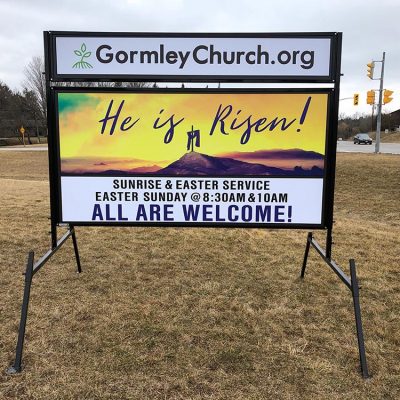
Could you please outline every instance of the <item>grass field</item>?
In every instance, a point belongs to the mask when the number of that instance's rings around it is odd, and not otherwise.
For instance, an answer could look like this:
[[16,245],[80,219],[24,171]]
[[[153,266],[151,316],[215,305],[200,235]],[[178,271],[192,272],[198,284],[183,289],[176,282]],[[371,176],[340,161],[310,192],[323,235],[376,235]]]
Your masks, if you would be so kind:
[[[360,377],[351,294],[312,250],[305,279],[302,283],[299,278],[307,231],[217,229],[97,228],[77,228],[77,235],[83,267],[82,275],[77,274],[70,240],[34,278],[29,313],[23,372],[17,376],[9,377],[3,372],[13,359],[22,297],[23,273],[27,252],[33,248],[41,256],[48,248],[49,210],[46,154],[42,152],[0,152],[0,295],[0,399],[354,399],[400,399],[400,206],[400,156],[352,154],[338,154],[336,202],[333,258],[348,272],[348,258],[356,258],[361,287],[361,303],[369,368],[373,378],[364,382]],[[316,237],[323,241],[323,232],[316,232]]]

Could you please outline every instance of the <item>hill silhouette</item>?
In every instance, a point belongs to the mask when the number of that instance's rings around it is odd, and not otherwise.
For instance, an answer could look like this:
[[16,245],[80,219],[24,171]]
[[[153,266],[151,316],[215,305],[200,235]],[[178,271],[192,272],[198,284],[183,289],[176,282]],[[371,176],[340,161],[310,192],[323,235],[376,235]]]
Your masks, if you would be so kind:
[[282,176],[299,175],[315,175],[319,176],[319,170],[323,174],[320,168],[309,170],[304,170],[300,167],[297,167],[296,170],[290,171],[274,167],[270,167],[262,164],[250,163],[229,158],[221,157],[215,157],[195,152],[185,153],[179,160],[172,163],[166,167],[155,173],[158,175],[179,175],[184,176],[186,175],[213,176],[258,175],[278,175]]
[[[193,151],[185,154],[182,157],[163,168],[156,165],[135,168],[127,170],[109,169],[101,171],[87,171],[81,170],[63,171],[61,175],[68,176],[122,176],[149,175],[172,176],[237,176],[256,175],[289,176],[302,176],[323,177],[323,171],[320,167],[314,166],[310,169],[305,169],[300,166],[295,164],[291,169],[268,166],[263,164],[243,161],[228,157],[219,157],[211,156]],[[289,150],[279,152],[287,154],[294,154]],[[271,161],[273,164],[276,157],[272,157]],[[317,158],[314,154],[307,154],[312,157]]]
[[250,152],[234,152],[223,154],[222,157],[225,157],[237,159],[244,159],[248,160],[255,159],[268,159],[272,160],[279,159],[277,160],[287,159],[310,160],[324,160],[324,155],[317,152],[294,148],[295,149],[283,149],[261,150]]

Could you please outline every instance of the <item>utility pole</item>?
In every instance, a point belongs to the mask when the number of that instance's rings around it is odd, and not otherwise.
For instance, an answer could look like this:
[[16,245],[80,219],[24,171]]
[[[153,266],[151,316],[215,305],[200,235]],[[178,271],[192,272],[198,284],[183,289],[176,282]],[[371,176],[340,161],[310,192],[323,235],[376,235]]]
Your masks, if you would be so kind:
[[380,81],[379,98],[377,108],[377,121],[376,138],[375,149],[375,153],[379,153],[380,151],[380,143],[381,121],[382,104],[383,86],[384,73],[385,57],[385,52],[383,52],[383,55],[381,63],[381,76]]
[[373,103],[372,107],[371,122],[371,132],[373,131],[373,127],[374,111],[375,106]]

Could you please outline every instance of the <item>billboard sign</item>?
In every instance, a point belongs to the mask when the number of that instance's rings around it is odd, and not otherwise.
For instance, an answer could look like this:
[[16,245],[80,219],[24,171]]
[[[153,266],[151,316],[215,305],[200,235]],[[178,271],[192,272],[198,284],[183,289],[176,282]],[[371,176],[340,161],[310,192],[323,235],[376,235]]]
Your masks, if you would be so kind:
[[197,80],[218,81],[288,81],[333,82],[333,63],[335,52],[334,33],[276,34],[220,34],[106,33],[52,32],[49,37],[54,60],[51,71],[52,80],[84,79],[89,80],[101,79],[114,80],[131,79],[157,81],[161,80],[174,81],[193,81]]
[[326,173],[329,162],[327,150],[329,136],[328,111],[332,102],[330,89],[279,89],[271,90],[231,89],[221,90],[187,89],[173,90],[161,89],[133,90],[60,88],[51,90],[56,111],[58,164],[56,172],[58,193],[58,221],[78,225],[107,225],[222,226],[325,227],[325,201]]

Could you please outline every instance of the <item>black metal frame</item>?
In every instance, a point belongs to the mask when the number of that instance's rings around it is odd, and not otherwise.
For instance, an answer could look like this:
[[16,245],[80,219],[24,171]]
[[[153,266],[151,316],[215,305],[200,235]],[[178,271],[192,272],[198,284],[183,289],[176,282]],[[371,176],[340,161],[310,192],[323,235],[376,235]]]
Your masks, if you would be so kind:
[[34,251],[29,251],[25,275],[25,282],[21,313],[20,323],[19,327],[15,358],[13,365],[6,370],[7,374],[13,374],[21,372],[22,368],[22,360],[26,326],[27,321],[30,293],[33,276],[38,272],[66,241],[71,235],[77,264],[77,272],[80,273],[82,272],[75,230],[73,226],[69,225],[67,232],[57,241],[56,245],[49,250],[34,264]]
[[[66,241],[71,235],[77,264],[77,272],[81,273],[81,267],[78,248],[75,233],[75,223],[69,223],[67,232],[57,240],[57,228],[61,221],[59,211],[59,150],[55,111],[54,91],[51,85],[51,81],[96,81],[100,80],[111,81],[142,80],[163,81],[182,81],[182,77],[143,77],[131,76],[113,77],[95,76],[91,78],[87,76],[77,76],[71,77],[57,76],[54,69],[55,49],[55,36],[91,36],[100,35],[113,37],[126,36],[151,37],[165,36],[174,37],[321,37],[331,37],[330,73],[329,78],[323,79],[312,77],[308,79],[286,79],[282,77],[269,78],[265,77],[260,78],[259,82],[303,82],[314,83],[319,82],[334,83],[333,95],[329,95],[329,123],[325,155],[323,219],[321,226],[304,225],[300,228],[321,229],[325,228],[327,232],[325,251],[314,238],[311,231],[308,235],[300,278],[304,278],[310,247],[314,248],[326,263],[352,293],[362,377],[367,379],[369,376],[366,358],[359,299],[359,290],[354,259],[350,259],[350,279],[332,259],[332,242],[336,152],[337,122],[338,116],[342,33],[331,33],[299,34],[295,33],[279,34],[185,34],[111,33],[105,34],[101,33],[69,32],[44,32],[47,105],[49,163],[50,198],[51,214],[51,249],[35,263],[33,250],[29,253],[25,276],[25,284],[20,323],[14,364],[7,371],[10,375],[20,372],[22,368],[22,358],[32,278]],[[255,82],[258,80],[233,77],[194,77],[190,79],[185,76],[184,81]],[[273,228],[294,228],[294,225],[286,226],[273,225]],[[105,225],[92,223],[89,225]],[[247,224],[243,227],[252,227]],[[79,223],[78,225],[88,225]]]
[[370,378],[367,364],[363,331],[359,298],[359,288],[356,271],[356,267],[354,259],[349,259],[350,269],[350,277],[348,277],[335,261],[332,260],[314,238],[312,232],[309,232],[307,238],[306,246],[303,263],[301,271],[300,278],[304,279],[310,247],[311,245],[327,264],[340,279],[351,292],[352,294],[355,317],[358,346],[361,374],[364,379]]
[[[361,372],[363,378],[366,379],[370,377],[368,372],[363,331],[361,317],[361,311],[359,301],[359,288],[357,279],[355,261],[350,258],[350,279],[332,259],[333,231],[334,194],[335,182],[336,158],[337,134],[337,127],[339,104],[341,68],[341,51],[338,51],[335,55],[334,64],[335,62],[334,98],[335,108],[330,120],[330,126],[332,130],[332,136],[329,136],[328,151],[328,157],[331,161],[331,166],[327,171],[327,181],[329,184],[327,187],[327,217],[326,248],[325,250],[320,246],[313,236],[312,232],[308,233],[303,263],[300,276],[302,280],[304,278],[310,247],[312,245],[324,261],[340,279],[352,293],[355,317]],[[341,50],[342,45],[342,35],[338,33],[337,40],[337,48]]]
[[[143,88],[139,89],[121,88],[96,88],[52,87],[50,91],[50,101],[52,113],[51,127],[54,127],[51,149],[52,155],[52,172],[50,180],[50,189],[57,200],[54,204],[55,225],[62,223],[71,223],[75,226],[148,226],[177,227],[220,227],[233,228],[237,227],[246,228],[300,229],[326,229],[330,224],[331,213],[327,204],[334,204],[327,197],[331,192],[330,188],[332,184],[328,179],[333,179],[328,172],[334,167],[336,153],[329,152],[329,146],[332,145],[331,138],[335,135],[334,128],[330,122],[330,115],[335,114],[334,89],[325,88],[313,89],[302,89],[298,88],[280,89],[192,89]],[[60,153],[59,118],[57,97],[59,93],[126,93],[183,94],[254,94],[327,94],[327,102],[325,136],[324,168],[321,215],[320,223],[311,224],[307,223],[227,223],[217,222],[208,223],[200,222],[195,223],[187,222],[182,223],[176,222],[135,222],[131,221],[123,222],[95,222],[63,220],[62,211],[61,160]],[[322,179],[318,177],[286,176],[260,175],[252,175],[248,177],[268,180],[276,178],[282,179],[293,178]],[[147,175],[129,175],[129,178],[160,178],[160,175],[145,174]],[[212,176],[212,178],[247,178],[244,176]],[[163,175],[162,178],[176,179],[181,178],[174,175]],[[198,178],[198,176],[185,176],[185,178]],[[100,173],[95,176],[102,176]],[[110,174],[105,176],[112,177]]]
[[[335,80],[335,65],[334,60],[338,50],[337,33],[332,32],[294,33],[206,33],[136,32],[80,32],[58,31],[46,32],[49,42],[49,53],[54,61],[49,69],[50,75],[52,81],[121,81],[170,82],[249,82],[257,83],[274,82],[333,83]],[[272,38],[317,39],[330,39],[330,62],[329,75],[323,76],[309,76],[311,75],[288,76],[270,75],[272,76],[218,75],[155,75],[121,74],[116,75],[108,74],[57,74],[56,37],[81,37],[88,38],[92,37],[117,38],[201,38],[209,39],[212,38],[230,38],[233,40],[241,38],[259,38],[263,39]]]

